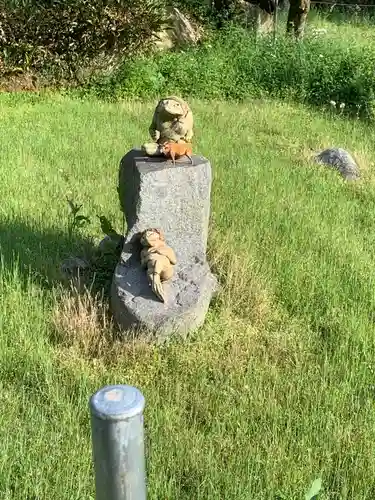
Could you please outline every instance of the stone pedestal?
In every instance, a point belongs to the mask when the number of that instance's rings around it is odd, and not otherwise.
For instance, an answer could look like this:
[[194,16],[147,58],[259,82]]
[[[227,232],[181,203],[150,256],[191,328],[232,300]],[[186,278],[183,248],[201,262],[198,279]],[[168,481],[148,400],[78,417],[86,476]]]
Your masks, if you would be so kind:
[[[119,175],[119,195],[121,207],[126,217],[127,229],[122,253],[113,278],[111,298],[114,317],[121,329],[136,329],[145,330],[161,340],[175,333],[184,336],[191,330],[200,326],[204,321],[210,301],[218,286],[216,278],[211,274],[206,258],[206,251],[210,210],[211,168],[209,161],[203,157],[193,156],[193,164],[187,159],[176,160],[176,166],[162,157],[145,157],[141,150],[131,150],[121,161]],[[167,244],[174,249],[177,259],[174,276],[169,282],[163,284],[167,297],[166,303],[161,302],[152,292],[147,280],[146,271],[140,267],[140,254],[139,233],[150,227],[161,228],[164,232]]]

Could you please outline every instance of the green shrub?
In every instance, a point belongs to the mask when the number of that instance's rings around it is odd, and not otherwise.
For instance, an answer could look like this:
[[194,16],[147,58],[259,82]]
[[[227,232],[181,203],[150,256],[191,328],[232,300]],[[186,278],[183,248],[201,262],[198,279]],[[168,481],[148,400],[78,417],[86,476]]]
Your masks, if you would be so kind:
[[274,43],[271,36],[256,40],[243,29],[232,26],[219,32],[211,39],[194,48],[182,52],[174,51],[156,54],[147,58],[127,60],[123,63],[118,71],[105,79],[100,78],[91,81],[84,90],[102,97],[114,99],[126,97],[155,98],[162,94],[177,93],[186,97],[191,96],[207,99],[231,99],[240,100],[252,97],[273,97],[291,99],[319,106],[329,106],[330,101],[345,104],[344,112],[367,118],[374,118],[375,64],[375,51],[362,51],[358,48],[344,45],[325,39],[308,38],[299,43],[287,37],[281,37]]
[[113,55],[120,52],[124,55],[134,54],[148,46],[152,32],[158,30],[163,23],[162,0],[143,0],[139,2],[132,0],[5,0],[0,7],[0,57],[6,70],[18,69],[39,72],[48,67],[60,68],[66,73],[72,72],[101,54]]

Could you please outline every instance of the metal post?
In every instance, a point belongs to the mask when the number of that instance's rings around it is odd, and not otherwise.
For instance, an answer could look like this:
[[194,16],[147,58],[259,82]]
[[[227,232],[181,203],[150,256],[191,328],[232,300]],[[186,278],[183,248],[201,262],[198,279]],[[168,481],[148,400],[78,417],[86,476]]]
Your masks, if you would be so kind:
[[141,392],[134,387],[123,385],[110,385],[102,388],[90,397],[90,403],[93,457],[95,473],[96,500],[146,500],[146,483],[144,447],[143,410],[146,403]]

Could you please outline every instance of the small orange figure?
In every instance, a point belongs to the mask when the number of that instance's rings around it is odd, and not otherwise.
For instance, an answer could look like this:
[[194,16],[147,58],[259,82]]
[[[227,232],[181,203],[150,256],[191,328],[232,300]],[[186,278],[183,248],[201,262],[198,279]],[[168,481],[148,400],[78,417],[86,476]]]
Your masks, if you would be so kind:
[[165,142],[160,148],[160,152],[168,158],[172,159],[174,166],[175,164],[175,159],[183,156],[187,156],[193,165],[192,154],[192,145],[189,143],[181,143]]

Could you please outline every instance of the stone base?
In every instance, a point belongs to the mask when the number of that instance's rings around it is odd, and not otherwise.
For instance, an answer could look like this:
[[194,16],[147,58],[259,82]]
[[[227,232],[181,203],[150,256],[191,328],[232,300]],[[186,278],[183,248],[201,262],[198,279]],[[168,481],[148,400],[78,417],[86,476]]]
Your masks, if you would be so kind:
[[[137,149],[129,152],[121,161],[119,175],[119,193],[120,203],[128,224],[120,261],[116,267],[112,282],[111,303],[114,318],[121,330],[140,331],[159,340],[163,340],[174,334],[185,337],[188,332],[202,325],[212,297],[218,289],[218,282],[211,272],[206,257],[206,249],[210,208],[211,176],[210,162],[205,158],[193,155],[193,163],[183,158],[177,161],[175,166],[164,158],[147,158]],[[152,291],[148,283],[146,270],[141,268],[139,235],[144,230],[152,227],[161,228],[165,234],[166,244],[175,250],[177,261],[172,279],[162,284],[166,294],[166,303],[161,302]]]
[[210,302],[218,287],[217,279],[211,274],[208,264],[203,262],[195,262],[190,266],[183,269],[176,269],[174,277],[168,282],[163,282],[163,287],[166,292],[167,298],[165,303],[161,302],[153,293],[148,283],[145,271],[135,259],[130,259],[134,262],[119,263],[116,268],[112,285],[112,307],[115,321],[124,329],[144,331],[148,335],[156,337],[160,342],[173,335],[185,337],[192,330],[201,326],[204,322]]

